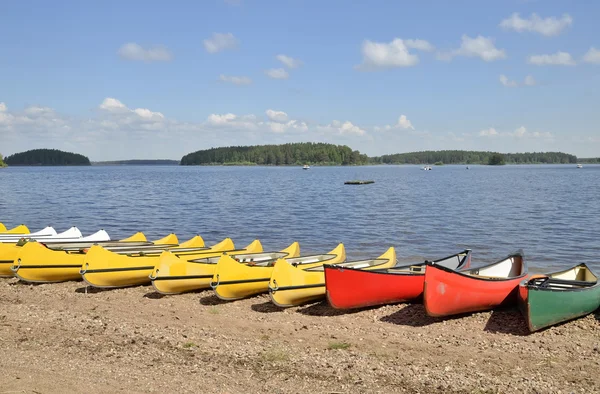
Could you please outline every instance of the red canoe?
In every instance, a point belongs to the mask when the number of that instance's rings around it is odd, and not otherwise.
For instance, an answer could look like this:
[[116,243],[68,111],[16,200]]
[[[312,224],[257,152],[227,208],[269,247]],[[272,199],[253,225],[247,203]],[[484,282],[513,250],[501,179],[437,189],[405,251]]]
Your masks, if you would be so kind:
[[495,263],[486,266],[459,272],[435,265],[427,264],[425,278],[423,302],[428,315],[436,317],[487,310],[500,306],[516,304],[519,284],[527,275],[527,267],[521,250]]
[[[426,262],[417,264],[395,267],[387,269],[369,271],[332,265],[324,265],[327,300],[331,306],[338,309],[348,309],[416,300],[422,296]],[[443,266],[449,269],[464,269],[469,268],[471,260],[471,250],[466,250],[457,254],[431,262],[431,264]]]

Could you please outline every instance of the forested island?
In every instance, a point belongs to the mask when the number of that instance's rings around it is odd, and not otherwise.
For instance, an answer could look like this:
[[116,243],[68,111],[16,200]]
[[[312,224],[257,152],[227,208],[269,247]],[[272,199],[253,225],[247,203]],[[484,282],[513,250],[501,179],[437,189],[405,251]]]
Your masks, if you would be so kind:
[[[370,158],[370,164],[429,164],[433,163],[456,164],[563,164],[577,163],[577,156],[559,152],[506,153],[502,154],[497,152],[481,151],[443,150],[441,151],[426,151],[386,155]],[[504,163],[500,162],[498,155],[502,156]]]
[[205,150],[201,150],[185,155],[181,160],[181,165],[297,165],[308,164],[331,165],[355,165],[368,164],[369,160],[368,156],[353,150],[348,146],[323,143],[290,143],[281,145],[243,146],[214,148]]
[[5,162],[3,161],[3,157],[1,153],[0,155],[0,168],[6,167],[7,166]]
[[346,146],[322,143],[290,143],[281,145],[241,146],[214,148],[198,151],[185,155],[181,160],[181,165],[300,165],[304,164],[319,165],[353,165],[376,164],[415,164],[419,165],[432,164],[440,165],[447,164],[479,164],[492,165],[515,164],[570,164],[577,163],[577,156],[560,152],[502,153],[487,151],[467,151],[457,150],[423,151],[370,157]]
[[6,156],[5,163],[11,166],[87,166],[92,165],[86,156],[79,154],[52,149],[35,149],[24,152],[14,154],[7,157]]
[[105,161],[91,162],[91,164],[95,166],[110,165],[180,165],[180,160],[156,159],[134,159],[132,160]]

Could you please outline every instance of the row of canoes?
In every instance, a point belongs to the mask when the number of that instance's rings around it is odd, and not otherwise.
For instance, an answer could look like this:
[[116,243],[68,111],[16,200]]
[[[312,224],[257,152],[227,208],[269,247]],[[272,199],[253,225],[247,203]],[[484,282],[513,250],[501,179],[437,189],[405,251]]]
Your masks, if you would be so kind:
[[343,243],[327,254],[300,256],[300,245],[296,242],[279,252],[265,252],[257,239],[244,248],[236,249],[230,238],[207,248],[199,235],[180,245],[174,233],[157,241],[148,241],[141,232],[121,241],[90,241],[46,242],[42,239],[31,242],[2,241],[0,232],[0,276],[15,276],[26,282],[47,283],[83,279],[89,286],[111,288],[150,284],[161,294],[175,294],[212,288],[218,297],[225,300],[234,300],[268,292],[273,303],[281,307],[295,306],[325,299],[335,308],[348,309],[403,302],[422,301],[429,315],[439,317],[489,310],[496,307],[518,304],[532,332],[537,330],[591,313],[600,306],[600,286],[594,273],[584,263],[563,271],[542,275],[529,275],[522,251],[512,254],[492,264],[476,268],[471,268],[471,250],[466,250],[446,258],[398,266],[394,247],[373,260],[347,261]]

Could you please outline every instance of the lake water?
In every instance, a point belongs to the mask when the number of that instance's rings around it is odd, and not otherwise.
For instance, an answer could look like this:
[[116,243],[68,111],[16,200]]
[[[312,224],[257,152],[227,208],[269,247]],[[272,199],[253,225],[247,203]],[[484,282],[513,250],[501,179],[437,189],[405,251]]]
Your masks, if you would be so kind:
[[[86,235],[103,227],[115,240],[141,230],[152,240],[173,231],[183,240],[200,233],[209,245],[230,236],[239,247],[259,238],[266,250],[282,249],[293,241],[300,241],[303,254],[327,252],[339,242],[345,243],[349,260],[376,257],[390,246],[396,246],[400,262],[410,262],[443,257],[471,247],[476,265],[495,261],[522,247],[531,269],[537,271],[569,266],[583,262],[600,270],[600,165],[586,165],[579,170],[573,165],[525,165],[495,167],[482,166],[443,166],[424,172],[417,166],[314,167],[306,171],[298,167],[209,167],[149,166],[47,167],[13,167],[0,170],[0,221],[9,226],[26,223],[33,232],[51,224],[59,232],[76,225]],[[371,179],[375,184],[358,186],[344,185],[344,180]]]

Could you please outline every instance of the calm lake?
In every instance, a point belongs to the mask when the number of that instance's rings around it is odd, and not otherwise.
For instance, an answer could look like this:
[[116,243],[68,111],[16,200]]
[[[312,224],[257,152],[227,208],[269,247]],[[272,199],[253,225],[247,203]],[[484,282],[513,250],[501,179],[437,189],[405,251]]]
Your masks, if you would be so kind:
[[[410,262],[443,257],[466,248],[473,249],[473,263],[477,265],[495,261],[522,247],[531,269],[537,271],[570,266],[583,261],[600,271],[600,165],[586,165],[578,170],[575,165],[469,166],[435,166],[432,171],[423,171],[420,166],[315,167],[305,171],[298,167],[208,167],[150,166],[44,167],[13,167],[0,170],[0,221],[10,227],[24,222],[33,232],[51,224],[59,232],[75,225],[86,235],[103,228],[116,240],[141,230],[152,240],[173,231],[183,240],[200,233],[209,245],[230,236],[240,248],[258,237],[266,250],[280,250],[293,241],[300,241],[302,254],[327,252],[339,242],[345,242],[348,259],[375,258],[390,246],[396,246],[399,261]],[[373,179],[375,184],[358,186],[344,185],[344,180]]]

